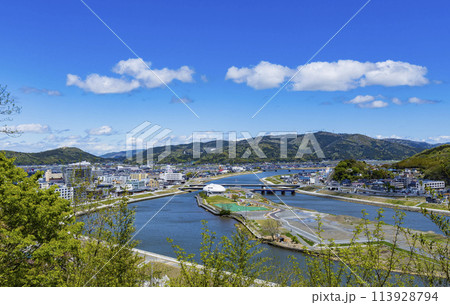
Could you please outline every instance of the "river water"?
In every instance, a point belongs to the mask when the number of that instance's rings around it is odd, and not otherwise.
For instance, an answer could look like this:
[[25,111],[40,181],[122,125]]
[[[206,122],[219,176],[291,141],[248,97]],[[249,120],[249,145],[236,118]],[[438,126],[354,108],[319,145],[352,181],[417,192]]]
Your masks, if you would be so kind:
[[[136,208],[136,230],[140,230],[136,237],[140,242],[138,248],[148,251],[174,257],[175,255],[170,245],[167,241],[167,237],[173,239],[175,244],[179,245],[189,253],[194,253],[197,257],[199,247],[200,249],[202,220],[208,221],[209,230],[216,232],[218,237],[223,236],[231,236],[235,229],[236,221],[229,218],[216,216],[197,206],[196,201],[194,197],[196,193],[187,193],[175,196],[160,198],[133,203],[129,205]],[[321,212],[339,215],[346,215],[361,217],[361,210],[365,209],[369,214],[369,218],[374,219],[378,207],[300,194],[293,196],[289,194],[278,198],[273,195],[265,196],[271,200],[279,202],[279,198],[289,205],[311,209]],[[279,170],[275,172],[267,172],[230,177],[217,180],[211,183],[260,183],[259,178],[276,175],[294,173],[299,171]],[[405,211],[404,227],[425,231],[437,231],[436,225],[419,213]],[[303,253],[283,249],[266,245],[262,245],[265,249],[264,254],[273,258],[276,263],[283,263],[288,260],[288,256],[292,255],[303,261]],[[392,217],[395,213],[393,209],[385,208],[383,221],[393,224]]]

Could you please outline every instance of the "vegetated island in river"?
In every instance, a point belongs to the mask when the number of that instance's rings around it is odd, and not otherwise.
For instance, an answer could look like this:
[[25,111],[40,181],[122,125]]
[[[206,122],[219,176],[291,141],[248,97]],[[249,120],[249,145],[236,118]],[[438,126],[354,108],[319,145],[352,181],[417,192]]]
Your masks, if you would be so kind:
[[[330,247],[345,247],[353,243],[367,243],[375,241],[362,232],[354,233],[357,226],[365,225],[367,231],[373,232],[376,228],[377,222],[351,216],[329,214],[307,209],[289,206],[283,203],[275,203],[260,195],[241,188],[230,188],[218,195],[209,195],[201,191],[196,197],[198,205],[216,215],[234,218],[247,228],[253,236],[262,241],[273,245],[296,251],[319,253]],[[389,245],[396,243],[396,247],[409,252],[411,240],[405,235],[396,234],[398,230],[394,225],[382,224],[384,235],[383,240],[377,239],[377,241]],[[443,235],[431,232],[424,232],[416,230],[410,230],[410,234],[423,234],[428,238],[435,240],[446,239]]]

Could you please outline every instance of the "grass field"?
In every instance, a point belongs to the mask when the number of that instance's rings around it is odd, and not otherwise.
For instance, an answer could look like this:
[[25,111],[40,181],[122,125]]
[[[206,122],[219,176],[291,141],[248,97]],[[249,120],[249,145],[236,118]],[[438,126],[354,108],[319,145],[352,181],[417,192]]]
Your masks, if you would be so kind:
[[131,199],[145,198],[146,197],[154,196],[154,194],[152,193],[147,193],[145,194],[135,195],[131,196]]
[[209,204],[224,203],[233,203],[235,202],[231,199],[221,196],[210,196],[212,197],[207,197],[206,200]]

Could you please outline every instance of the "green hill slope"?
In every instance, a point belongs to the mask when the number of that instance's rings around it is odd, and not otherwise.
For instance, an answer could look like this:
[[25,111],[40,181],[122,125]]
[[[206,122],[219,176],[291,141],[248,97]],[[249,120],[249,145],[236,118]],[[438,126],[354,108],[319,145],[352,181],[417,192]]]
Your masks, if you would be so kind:
[[447,183],[450,183],[450,144],[446,144],[430,149],[424,151],[397,163],[396,166],[398,168],[419,168],[423,170],[426,178],[436,180],[446,180]]
[[15,163],[17,165],[31,165],[54,164],[65,164],[77,162],[82,161],[87,161],[93,163],[104,162],[105,159],[91,154],[83,151],[83,150],[73,147],[65,147],[37,153],[28,153],[9,151],[1,151],[9,158],[16,158]]
[[[284,161],[288,162],[313,161],[317,161],[321,160],[314,154],[305,154],[302,159],[296,158],[296,154],[305,135],[297,135],[299,136],[288,137],[287,146],[287,158],[280,158],[280,138],[268,136],[262,137],[258,144],[261,149],[267,158],[259,158],[246,140],[236,141],[236,158],[230,159],[229,145],[229,141],[223,141],[222,145],[223,149],[221,153],[212,153],[217,146],[214,141],[203,143],[200,144],[200,158],[193,158],[193,144],[186,144],[172,145],[170,148],[170,155],[163,159],[164,163],[192,162],[201,163],[232,163],[255,162],[273,162]],[[314,135],[318,142],[325,156],[325,160],[342,160],[347,159],[370,160],[402,160],[424,150],[420,145],[408,145],[408,141],[403,142],[380,139],[376,139],[360,134],[338,134],[327,132],[316,132]],[[126,151],[106,154],[103,157],[113,158],[119,161],[125,160]],[[154,147],[154,159],[166,150],[164,147]],[[245,158],[245,153],[248,149],[252,153]]]

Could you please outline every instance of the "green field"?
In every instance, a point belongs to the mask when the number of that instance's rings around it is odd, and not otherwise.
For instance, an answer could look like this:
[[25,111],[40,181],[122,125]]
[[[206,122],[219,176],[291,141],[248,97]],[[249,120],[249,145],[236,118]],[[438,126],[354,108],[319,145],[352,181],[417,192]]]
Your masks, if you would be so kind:
[[210,196],[212,197],[207,197],[206,200],[209,204],[224,203],[234,203],[234,200],[221,196]]
[[221,209],[228,210],[232,212],[249,211],[257,211],[268,210],[268,209],[263,207],[247,206],[242,206],[238,205],[235,203],[217,203],[213,205],[220,207]]

